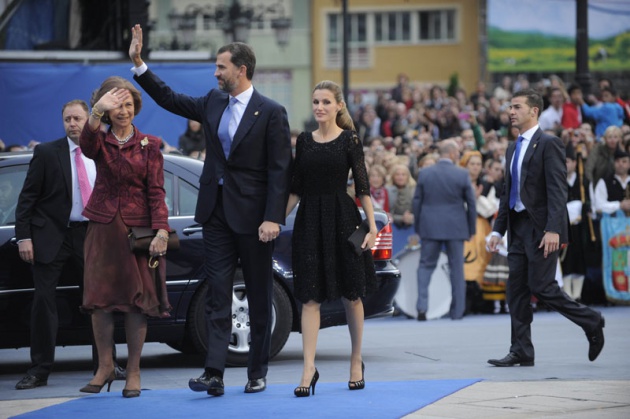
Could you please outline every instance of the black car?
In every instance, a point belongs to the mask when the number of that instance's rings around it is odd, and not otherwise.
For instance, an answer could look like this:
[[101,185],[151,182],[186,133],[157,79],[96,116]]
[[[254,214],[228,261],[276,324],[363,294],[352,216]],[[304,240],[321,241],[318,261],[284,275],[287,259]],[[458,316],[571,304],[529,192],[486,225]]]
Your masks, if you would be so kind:
[[[204,302],[207,285],[202,276],[203,253],[201,226],[193,220],[197,197],[199,176],[203,165],[202,161],[175,155],[165,155],[164,169],[166,195],[170,226],[177,231],[181,242],[180,250],[168,253],[167,274],[167,287],[173,310],[170,318],[149,320],[146,342],[162,342],[185,353],[206,353],[206,331],[204,315]],[[0,153],[0,224],[0,348],[28,347],[33,284],[30,265],[19,259],[14,230],[14,209],[33,153]],[[291,263],[291,239],[294,214],[291,214],[275,243],[274,257],[273,314],[271,357],[275,356],[283,348],[291,331],[298,331],[300,326],[299,313],[300,305],[294,300]],[[378,211],[375,218],[380,231],[373,252],[378,281],[378,291],[364,300],[366,318],[392,314],[392,302],[400,280],[400,271],[391,263],[392,249],[392,237],[387,214]],[[58,346],[90,344],[89,317],[79,312],[82,296],[78,285],[82,279],[74,266],[67,266],[57,287],[57,302],[59,319]],[[237,270],[233,286],[234,294],[232,312],[233,326],[228,358],[228,364],[236,366],[246,366],[249,347],[249,322],[247,294],[241,272]],[[321,309],[321,328],[346,324],[342,302],[324,303]],[[125,342],[122,315],[116,322],[115,342]]]

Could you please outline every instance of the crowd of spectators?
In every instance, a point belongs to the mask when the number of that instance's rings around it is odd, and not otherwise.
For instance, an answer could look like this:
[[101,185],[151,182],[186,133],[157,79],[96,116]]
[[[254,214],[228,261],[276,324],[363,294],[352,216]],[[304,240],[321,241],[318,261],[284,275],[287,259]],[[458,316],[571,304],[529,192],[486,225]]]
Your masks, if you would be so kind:
[[[512,94],[520,89],[533,88],[541,92],[545,104],[540,119],[540,128],[559,137],[567,144],[579,151],[586,167],[585,175],[594,184],[603,176],[611,174],[615,146],[630,152],[630,103],[621,99],[608,79],[600,79],[592,94],[584,95],[578,85],[567,83],[559,77],[553,75],[542,80],[530,81],[523,74],[517,77],[505,76],[493,90],[489,90],[484,82],[479,82],[471,93],[462,88],[448,89],[439,85],[411,82],[406,75],[400,74],[394,87],[388,91],[380,91],[373,95],[356,93],[349,99],[349,107],[358,133],[364,144],[372,195],[375,206],[389,212],[396,227],[395,234],[406,235],[411,245],[419,239],[413,235],[413,215],[409,195],[413,189],[419,170],[437,161],[436,144],[444,139],[454,139],[459,145],[462,156],[468,155],[467,161],[482,165],[480,173],[471,168],[471,180],[476,186],[477,196],[496,205],[502,192],[505,167],[505,153],[509,142],[518,138],[518,131],[511,127],[508,110]],[[606,139],[605,131],[611,125],[619,127],[621,135],[617,142]],[[492,225],[493,215],[484,212],[480,218]],[[484,271],[475,271],[473,280],[483,281]],[[482,259],[489,261],[489,256]]]

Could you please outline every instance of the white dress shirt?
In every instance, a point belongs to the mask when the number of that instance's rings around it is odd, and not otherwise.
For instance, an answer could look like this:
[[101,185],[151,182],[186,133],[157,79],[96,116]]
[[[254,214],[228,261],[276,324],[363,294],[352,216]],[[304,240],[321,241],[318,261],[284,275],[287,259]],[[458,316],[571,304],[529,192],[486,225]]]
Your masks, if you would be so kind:
[[[535,132],[539,129],[539,125],[535,125],[535,126],[526,131],[519,136],[523,137],[517,165],[518,179],[519,181],[517,186],[518,194],[516,202],[514,208],[515,211],[519,212],[525,210],[525,207],[520,197],[521,195],[521,173],[522,163],[528,147],[533,136]],[[511,160],[509,166],[510,174],[512,167],[514,154]]]
[[[615,212],[620,209],[620,201],[608,201],[608,192],[605,180],[603,178],[598,181],[595,190],[595,203],[594,203],[596,211],[600,211],[603,213],[611,214]],[[630,176],[626,176],[625,180],[623,180],[617,175],[614,176],[620,183],[622,187],[627,188],[630,181]]]

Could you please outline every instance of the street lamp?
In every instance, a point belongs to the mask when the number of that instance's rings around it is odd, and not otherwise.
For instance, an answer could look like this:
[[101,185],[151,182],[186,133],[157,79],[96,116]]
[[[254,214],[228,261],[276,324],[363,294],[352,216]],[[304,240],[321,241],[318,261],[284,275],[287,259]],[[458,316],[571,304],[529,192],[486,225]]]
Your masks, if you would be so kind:
[[227,42],[247,42],[252,24],[256,25],[261,30],[264,26],[265,21],[270,21],[271,27],[275,33],[277,43],[281,48],[289,43],[289,31],[291,24],[291,20],[285,16],[285,10],[283,0],[279,0],[271,5],[250,5],[244,6],[237,0],[233,0],[230,6],[222,5],[208,5],[204,7],[193,4],[187,6],[182,14],[178,13],[174,10],[170,12],[168,16],[171,28],[174,34],[174,38],[171,45],[172,49],[180,49],[177,39],[178,30],[182,32],[184,50],[191,48],[193,36],[197,28],[197,16],[203,16],[204,29],[213,21],[216,27],[222,30]]

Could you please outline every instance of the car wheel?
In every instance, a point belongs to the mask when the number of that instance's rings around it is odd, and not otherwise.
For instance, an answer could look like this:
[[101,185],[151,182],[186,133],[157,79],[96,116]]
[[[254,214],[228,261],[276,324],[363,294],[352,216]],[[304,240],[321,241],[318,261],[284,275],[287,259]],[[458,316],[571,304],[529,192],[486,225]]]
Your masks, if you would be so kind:
[[[232,366],[246,366],[248,357],[250,340],[249,311],[245,286],[242,271],[238,269],[235,275],[233,286],[232,313],[232,333],[230,339],[226,364]],[[284,346],[292,329],[293,311],[291,303],[285,290],[274,280],[273,285],[272,334],[270,353],[270,359],[278,354]],[[207,350],[207,334],[205,316],[205,300],[208,284],[204,281],[197,290],[191,302],[183,346],[184,350],[191,345],[200,353],[205,354]]]

